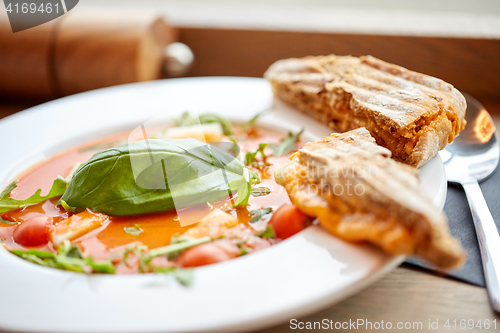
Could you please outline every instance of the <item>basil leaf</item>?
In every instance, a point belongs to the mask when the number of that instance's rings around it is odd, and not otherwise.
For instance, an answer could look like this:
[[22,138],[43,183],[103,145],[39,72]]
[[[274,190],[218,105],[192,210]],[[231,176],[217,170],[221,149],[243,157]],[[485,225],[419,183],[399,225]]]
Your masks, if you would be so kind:
[[277,237],[276,236],[274,229],[272,225],[268,225],[265,230],[257,234],[257,236],[264,238],[272,239]]
[[255,210],[250,211],[249,214],[252,217],[249,222],[252,223],[254,223],[258,221],[264,217],[266,215],[271,213],[272,212],[272,208],[268,207],[266,208]]
[[139,226],[138,224],[133,225],[135,226],[123,228],[125,232],[134,236],[136,236],[140,235],[143,231]]
[[291,133],[293,132],[288,132],[288,136],[282,140],[281,139],[280,145],[270,144],[270,146],[274,153],[275,154],[273,155],[278,157],[283,155],[289,152],[294,150],[296,146],[296,142],[297,142],[301,134],[303,133],[304,129],[302,129],[296,134]]
[[252,187],[250,193],[252,196],[257,197],[266,195],[270,193],[271,191],[270,189],[263,187]]
[[95,212],[104,213],[111,216],[131,215],[176,209],[218,200],[228,195],[228,189],[238,192],[237,204],[245,204],[249,194],[249,188],[254,181],[259,182],[258,174],[245,168],[241,162],[230,154],[213,146],[203,144],[194,139],[165,139],[163,140],[143,140],[106,150],[96,154],[75,172],[61,200],[69,207],[80,209],[88,208]]
[[41,189],[39,189],[30,197],[24,200],[20,200],[14,199],[10,197],[11,192],[16,188],[18,180],[16,180],[9,184],[0,194],[0,213],[4,213],[43,202],[51,198],[55,197],[60,196],[65,192],[67,183],[62,177],[58,177],[54,182],[49,192],[46,196],[41,196]]

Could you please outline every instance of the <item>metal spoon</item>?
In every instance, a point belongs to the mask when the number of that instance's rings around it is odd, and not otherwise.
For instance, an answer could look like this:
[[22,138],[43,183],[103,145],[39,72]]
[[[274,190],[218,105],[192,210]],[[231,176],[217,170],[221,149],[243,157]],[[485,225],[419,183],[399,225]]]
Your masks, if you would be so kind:
[[478,183],[488,177],[498,166],[500,151],[497,133],[493,121],[484,107],[471,96],[464,94],[467,102],[467,108],[466,115],[467,125],[457,138],[440,153],[444,163],[448,182],[458,183],[463,186],[470,206],[479,243],[488,294],[492,306],[495,311],[500,312],[500,236]]

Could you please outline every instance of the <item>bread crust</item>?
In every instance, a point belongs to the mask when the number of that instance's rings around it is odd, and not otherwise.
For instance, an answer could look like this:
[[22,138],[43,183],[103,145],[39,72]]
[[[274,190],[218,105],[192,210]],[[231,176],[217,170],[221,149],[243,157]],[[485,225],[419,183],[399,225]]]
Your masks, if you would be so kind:
[[264,76],[271,84],[277,97],[329,126],[336,131],[342,132],[365,126],[375,138],[377,143],[390,149],[395,159],[415,167],[420,167],[432,158],[458,135],[465,125],[466,102],[462,94],[451,85],[437,78],[411,71],[399,66],[388,63],[370,56],[355,57],[330,55],[324,56],[285,59],[278,61],[269,67]]

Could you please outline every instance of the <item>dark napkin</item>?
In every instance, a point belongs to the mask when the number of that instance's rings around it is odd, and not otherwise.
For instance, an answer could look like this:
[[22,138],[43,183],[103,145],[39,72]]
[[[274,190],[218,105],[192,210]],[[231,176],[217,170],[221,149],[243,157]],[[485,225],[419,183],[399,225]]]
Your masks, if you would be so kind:
[[[468,253],[468,258],[462,269],[458,271],[447,272],[446,274],[469,283],[484,287],[485,283],[477,238],[470,209],[464,192],[461,185],[449,184],[444,211],[448,217],[451,234],[458,238]],[[497,227],[500,229],[500,171],[497,169],[491,176],[480,184],[484,196]],[[408,263],[435,271],[435,268],[416,258],[412,257],[407,260]]]

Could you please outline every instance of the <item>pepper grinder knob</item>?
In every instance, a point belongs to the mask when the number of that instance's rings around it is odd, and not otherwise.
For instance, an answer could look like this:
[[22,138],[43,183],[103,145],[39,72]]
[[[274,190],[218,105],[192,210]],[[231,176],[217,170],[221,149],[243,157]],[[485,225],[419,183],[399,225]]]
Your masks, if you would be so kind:
[[194,56],[192,50],[188,46],[184,44],[179,42],[174,42],[165,47],[164,52],[163,76],[169,78],[181,77],[187,74],[191,68],[194,62]]

